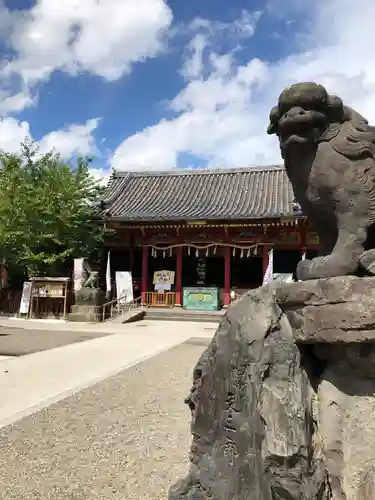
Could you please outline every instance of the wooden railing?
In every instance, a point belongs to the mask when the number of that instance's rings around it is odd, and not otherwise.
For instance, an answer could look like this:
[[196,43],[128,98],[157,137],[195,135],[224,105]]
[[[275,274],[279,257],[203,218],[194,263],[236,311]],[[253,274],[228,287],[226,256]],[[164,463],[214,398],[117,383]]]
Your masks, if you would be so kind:
[[170,308],[175,306],[175,292],[147,292],[145,295],[145,307],[159,307]]
[[113,300],[103,304],[101,307],[101,316],[100,320],[103,321],[109,320],[119,316],[123,315],[129,311],[140,308],[142,305],[140,297],[130,302],[126,303],[122,303],[122,301],[126,297],[120,297]]

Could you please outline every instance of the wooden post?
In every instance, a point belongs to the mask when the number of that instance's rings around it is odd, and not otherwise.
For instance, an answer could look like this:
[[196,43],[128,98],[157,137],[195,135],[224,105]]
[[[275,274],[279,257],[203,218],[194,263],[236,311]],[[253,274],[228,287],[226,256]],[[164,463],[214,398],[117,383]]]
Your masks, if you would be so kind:
[[183,247],[181,246],[177,248],[176,273],[176,297],[175,306],[181,307],[182,305],[182,265],[183,251]]
[[143,305],[146,303],[146,297],[148,281],[148,246],[143,246],[142,249],[142,270],[141,291],[141,301]]
[[67,317],[67,307],[68,289],[68,284],[67,281],[64,285],[63,283],[64,297],[63,304],[64,302],[63,309],[63,316],[65,321]]
[[224,263],[225,267],[224,272],[224,306],[225,308],[229,306],[230,302],[230,298],[231,278],[231,249],[228,245],[226,248],[225,246],[225,259]]

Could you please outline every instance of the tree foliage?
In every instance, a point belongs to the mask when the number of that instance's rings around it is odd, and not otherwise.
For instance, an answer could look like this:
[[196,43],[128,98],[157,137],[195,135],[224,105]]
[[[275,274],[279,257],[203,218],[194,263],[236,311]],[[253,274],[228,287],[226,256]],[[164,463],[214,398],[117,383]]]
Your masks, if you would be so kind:
[[98,223],[97,216],[103,188],[89,174],[90,158],[78,157],[74,165],[63,161],[57,153],[40,154],[34,144],[24,141],[19,156],[0,151],[0,259],[9,265],[17,264],[26,267],[29,275],[56,275],[77,257],[90,257],[101,248],[105,232],[103,226]]

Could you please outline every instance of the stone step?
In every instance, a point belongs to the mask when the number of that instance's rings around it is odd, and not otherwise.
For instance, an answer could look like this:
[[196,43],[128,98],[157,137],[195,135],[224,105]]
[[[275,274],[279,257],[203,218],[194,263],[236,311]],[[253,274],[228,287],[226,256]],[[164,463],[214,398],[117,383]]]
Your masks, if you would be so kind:
[[218,323],[223,319],[223,313],[215,312],[211,312],[185,311],[164,310],[162,311],[154,309],[146,309],[144,317],[145,320],[175,321],[197,322]]
[[121,314],[114,314],[113,317],[106,319],[105,322],[113,324],[121,324],[133,322],[138,321],[143,319],[145,315],[145,310],[142,308],[137,308],[139,309],[134,309]]

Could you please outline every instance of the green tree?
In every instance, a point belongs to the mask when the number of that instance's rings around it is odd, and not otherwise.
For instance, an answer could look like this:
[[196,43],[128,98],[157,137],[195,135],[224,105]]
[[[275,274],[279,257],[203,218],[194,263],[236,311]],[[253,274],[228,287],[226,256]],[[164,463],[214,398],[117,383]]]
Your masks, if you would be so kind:
[[1,153],[0,157],[0,260],[1,264],[7,264],[8,266],[15,267],[23,265],[19,262],[20,251],[27,243],[24,229],[27,222],[27,217],[25,209],[27,202],[27,194],[24,189],[24,173],[21,167],[20,159],[15,155]]
[[40,154],[33,143],[23,142],[20,155],[0,154],[1,171],[0,177],[0,209],[0,248],[1,258],[6,262],[16,261],[27,268],[29,276],[42,275],[57,275],[71,266],[74,257],[97,257],[102,245],[106,229],[96,220],[102,194],[102,188],[91,176],[89,170],[90,158],[77,157],[75,164],[64,162],[57,153]]

